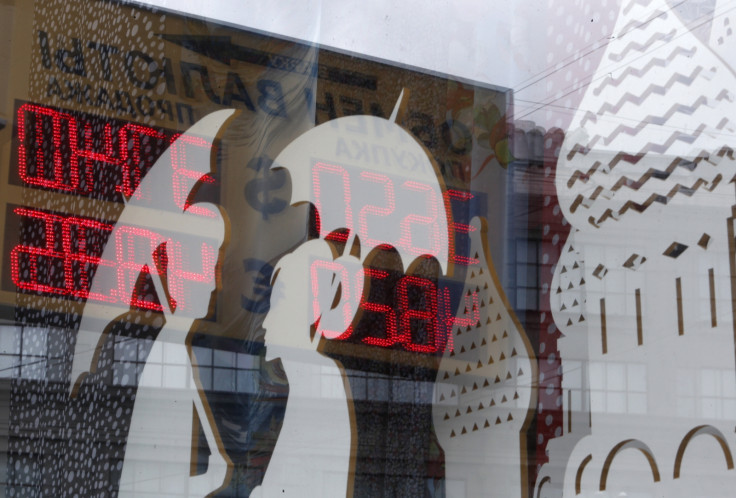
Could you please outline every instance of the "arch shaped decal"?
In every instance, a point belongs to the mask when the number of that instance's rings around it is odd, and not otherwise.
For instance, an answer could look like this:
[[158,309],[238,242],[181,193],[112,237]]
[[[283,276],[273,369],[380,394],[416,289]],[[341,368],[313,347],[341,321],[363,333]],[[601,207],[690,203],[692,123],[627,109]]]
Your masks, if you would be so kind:
[[551,478],[549,476],[545,476],[540,482],[537,488],[537,498],[541,498],[541,492],[544,485],[551,482]]
[[600,482],[600,491],[604,491],[606,487],[608,475],[611,465],[615,457],[622,451],[629,448],[633,448],[641,451],[649,463],[652,473],[654,482],[660,482],[660,473],[655,459],[649,447],[641,441],[634,439],[628,439],[617,444],[609,453],[605,461]]
[[681,466],[685,451],[691,440],[697,436],[704,435],[711,435],[720,445],[724,455],[728,470],[734,469],[733,457],[725,438],[723,434],[716,428],[710,425],[700,425],[690,430],[683,439],[678,448],[675,461],[673,477],[675,479],[680,478]]
[[592,454],[590,454],[586,457],[585,457],[579,466],[576,474],[575,487],[576,495],[581,493],[581,487],[582,475],[586,466],[592,459]]

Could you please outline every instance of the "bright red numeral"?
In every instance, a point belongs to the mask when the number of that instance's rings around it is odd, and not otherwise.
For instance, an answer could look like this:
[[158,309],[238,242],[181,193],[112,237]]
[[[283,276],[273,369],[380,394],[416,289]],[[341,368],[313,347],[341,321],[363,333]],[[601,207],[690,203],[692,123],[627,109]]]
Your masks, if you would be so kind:
[[208,152],[211,149],[212,143],[202,138],[188,135],[181,135],[172,138],[171,147],[172,176],[174,203],[183,211],[185,210],[191,213],[214,218],[218,215],[211,210],[201,206],[191,205],[190,194],[198,181],[206,183],[215,183],[214,179],[208,175],[203,176],[201,172],[187,168],[187,149],[190,147],[201,147],[206,148]]
[[63,219],[62,227],[62,243],[65,260],[65,285],[68,293],[76,297],[85,298],[99,301],[112,302],[116,300],[112,295],[99,293],[90,293],[89,270],[93,267],[97,268],[101,266],[116,267],[116,262],[103,260],[99,257],[90,255],[87,246],[87,231],[92,230],[109,232],[113,230],[111,225],[84,218],[70,217]]
[[[402,238],[397,244],[416,256],[427,254],[441,254],[441,239],[437,225],[438,209],[438,201],[435,193],[432,187],[426,184],[412,181],[406,181],[402,186],[403,189],[411,191],[422,192],[426,194],[424,206],[407,206],[407,210],[413,210],[425,213],[424,215],[412,214],[405,217],[401,222],[401,228]],[[413,244],[412,225],[424,226],[428,231],[432,242],[432,246],[428,248],[424,248],[418,247]]]
[[[451,262],[462,265],[474,265],[479,263],[479,259],[456,254],[456,248],[457,244],[455,234],[468,234],[477,229],[470,225],[459,223],[453,221],[450,225],[450,246]],[[451,208],[451,200],[468,201],[474,197],[472,193],[449,189],[443,193],[446,209],[450,212]]]
[[453,340],[453,329],[455,326],[462,327],[473,327],[478,324],[480,317],[478,303],[478,296],[476,292],[464,296],[465,311],[462,317],[455,315],[454,311],[450,309],[451,302],[449,289],[444,287],[441,311],[441,319],[445,327],[445,344],[439,344],[441,352],[447,350],[452,351],[454,347]]
[[[336,228],[346,228],[351,231],[353,230],[353,217],[351,205],[351,197],[350,178],[348,172],[340,166],[323,163],[316,163],[313,169],[312,174],[313,199],[315,200],[316,208],[320,216],[319,226],[318,227],[320,236],[340,242],[347,242],[348,233],[329,234]],[[342,182],[343,206],[333,205],[328,206],[329,211],[323,211],[322,192],[321,177],[323,172],[327,174],[340,175]],[[343,208],[345,223],[344,225],[332,227],[330,231],[324,227],[322,221],[340,211],[341,206]]]
[[[399,316],[401,342],[406,350],[418,352],[433,353],[438,350],[437,339],[437,294],[436,287],[430,280],[412,276],[405,276],[399,281],[398,288]],[[426,302],[425,309],[414,309],[409,306],[408,290],[410,286],[424,289],[424,294]],[[426,322],[427,339],[425,344],[420,344],[413,341],[411,331],[412,319]]]
[[[66,162],[62,156],[63,136],[62,124],[66,122],[67,145],[74,155],[77,135],[75,119],[70,115],[47,108],[30,104],[25,104],[19,108],[17,115],[19,147],[18,151],[19,163],[19,174],[22,180],[31,185],[67,191],[75,191],[79,185],[79,178],[77,161]],[[53,141],[53,179],[47,179],[45,172],[46,154],[43,142],[44,136],[43,130],[44,118],[51,118]],[[29,172],[29,160],[26,142],[26,114],[35,116],[35,129],[36,151],[35,164],[36,170],[34,175]],[[65,183],[64,171],[68,164],[70,171],[69,183]]]
[[[320,329],[323,336],[328,339],[344,340],[350,337],[353,331],[353,327],[352,322],[356,312],[351,305],[351,294],[353,290],[349,284],[350,280],[347,270],[344,266],[336,262],[316,260],[312,263],[310,270],[312,293],[312,320],[316,321],[322,315],[321,325],[324,326],[324,319],[329,311],[323,308],[330,305],[325,303],[332,301],[332,296],[327,296],[331,299],[325,300],[330,289],[320,289],[319,280],[319,271],[326,271],[332,274],[339,273],[339,281],[343,283],[342,288],[341,308],[342,322],[338,328],[333,328],[321,327]],[[328,327],[332,325],[328,323]]]
[[[70,141],[70,145],[73,152],[70,161],[72,168],[78,168],[80,159],[85,159],[90,162],[99,162],[111,164],[117,169],[119,166],[119,161],[115,158],[112,145],[112,128],[109,122],[106,124],[103,131],[103,142],[104,152],[97,152],[92,149],[93,138],[92,135],[92,126],[88,123],[84,125],[83,148],[81,144]],[[86,184],[84,190],[79,185],[79,192],[88,195],[95,192],[93,169],[89,164],[86,169]],[[116,187],[119,192],[121,187]]]
[[[160,304],[143,299],[147,296],[139,296],[138,291],[135,287],[140,273],[150,273],[158,270],[149,267],[147,263],[160,244],[167,241],[163,236],[148,230],[126,226],[120,226],[116,232],[116,251],[118,282],[117,296],[125,303],[135,307],[159,311],[163,310]],[[161,295],[160,299],[165,298]]]
[[373,205],[367,205],[360,209],[358,220],[360,238],[369,247],[375,247],[385,243],[390,243],[391,241],[378,240],[369,237],[369,233],[367,219],[368,215],[381,216],[387,216],[394,212],[395,206],[395,199],[393,183],[388,176],[381,174],[369,172],[361,172],[361,179],[371,182],[383,184],[384,190],[385,207]]
[[[40,282],[39,265],[43,268],[52,268],[51,260],[65,261],[65,253],[55,250],[57,243],[54,224],[63,222],[63,217],[24,208],[16,208],[13,212],[23,217],[39,219],[44,222],[45,239],[42,247],[19,245],[13,248],[11,252],[11,276],[14,283],[18,288],[25,290],[50,293],[64,296],[67,290],[63,287],[57,287]],[[22,276],[20,271],[21,255],[25,255],[28,259],[28,273]],[[47,260],[38,264],[41,258]]]
[[143,164],[143,158],[141,154],[141,137],[146,136],[158,140],[165,140],[166,136],[151,128],[129,123],[122,127],[118,133],[119,137],[119,145],[121,158],[120,165],[122,177],[122,184],[115,189],[126,197],[132,197],[135,192],[136,198],[140,198],[141,194],[138,189],[141,179],[141,172]]
[[[210,245],[202,242],[199,254],[195,253],[194,257],[184,254],[180,243],[170,244],[173,248],[172,257],[169,263],[169,287],[171,295],[182,309],[187,309],[188,298],[192,296],[209,301],[209,295],[215,288],[215,275],[213,270],[216,266],[218,255],[218,250]],[[196,286],[205,286],[210,291],[205,295],[198,295],[192,288]],[[191,259],[199,260],[199,272],[192,271]]]
[[[396,316],[392,306],[388,305],[362,301],[360,307],[367,311],[377,313],[384,315],[385,329],[386,338],[382,338],[371,336],[365,337],[361,340],[367,344],[385,347],[391,346],[399,342],[401,338],[397,333]],[[382,279],[387,277],[388,273],[383,271],[372,269],[365,269],[366,276],[375,279]]]

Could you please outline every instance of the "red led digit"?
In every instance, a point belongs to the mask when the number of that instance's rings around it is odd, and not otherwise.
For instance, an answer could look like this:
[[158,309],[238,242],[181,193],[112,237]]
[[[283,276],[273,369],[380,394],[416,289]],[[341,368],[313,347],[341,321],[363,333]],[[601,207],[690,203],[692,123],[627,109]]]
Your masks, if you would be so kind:
[[125,303],[135,307],[159,311],[163,308],[158,304],[144,299],[145,296],[139,296],[136,286],[140,273],[150,273],[157,270],[148,266],[151,256],[162,242],[168,242],[166,238],[149,230],[121,225],[115,232],[115,236],[118,282],[117,297]]
[[[19,289],[62,295],[66,292],[65,288],[51,285],[40,281],[41,276],[50,273],[42,269],[52,269],[52,260],[64,261],[65,257],[64,253],[56,250],[58,243],[55,233],[55,225],[62,223],[63,217],[31,209],[21,208],[15,208],[14,213],[23,217],[41,220],[44,224],[45,237],[43,246],[37,246],[19,245],[13,248],[10,255],[11,261],[11,279]],[[26,275],[21,275],[21,255],[25,255],[24,261],[28,261],[29,270]],[[38,272],[40,266],[42,271]]]
[[[438,216],[438,200],[432,187],[426,184],[413,181],[405,181],[401,188],[409,191],[422,192],[426,193],[424,205],[414,206],[405,206],[425,214],[411,214],[406,216],[401,222],[401,239],[398,243],[399,246],[405,249],[412,254],[417,256],[427,254],[441,254],[441,239],[436,221]],[[413,242],[412,226],[425,226],[431,240],[431,247],[425,248],[415,246]]]
[[[149,127],[128,123],[119,130],[119,144],[121,160],[120,162],[122,178],[121,185],[116,187],[116,191],[120,192],[126,197],[132,197],[135,193],[136,198],[141,198],[143,194],[137,189],[140,183],[142,171],[145,171],[144,161],[141,152],[141,140],[143,136],[158,140],[166,140],[166,136]],[[152,195],[152,193],[146,193],[146,195]]]
[[367,205],[360,209],[358,218],[359,232],[360,238],[370,247],[374,247],[390,241],[377,240],[369,237],[369,232],[367,220],[368,215],[372,215],[381,217],[389,215],[394,212],[395,206],[395,197],[393,183],[389,177],[383,174],[368,172],[362,172],[360,176],[362,180],[375,183],[383,184],[384,203],[383,207],[375,205]]
[[199,137],[188,135],[173,136],[171,142],[172,180],[174,203],[183,211],[185,210],[191,213],[209,217],[215,217],[218,215],[211,210],[202,206],[191,205],[191,201],[189,197],[190,193],[198,181],[209,183],[215,183],[214,179],[208,175],[203,176],[201,172],[187,168],[187,150],[191,147],[203,147],[209,152],[212,146],[211,142]]
[[454,348],[453,339],[453,329],[455,326],[460,327],[475,327],[478,323],[480,318],[478,302],[478,294],[475,292],[469,295],[464,295],[464,311],[463,316],[455,316],[455,312],[450,307],[451,305],[450,292],[448,288],[444,288],[442,294],[443,299],[441,300],[440,313],[441,320],[444,325],[445,339],[444,344],[439,344],[441,351],[450,351]]
[[[178,305],[185,310],[189,309],[190,297],[194,296],[198,299],[203,299],[209,303],[210,294],[216,287],[216,276],[213,270],[216,266],[218,255],[218,250],[209,244],[201,243],[199,254],[190,255],[185,253],[180,243],[168,244],[173,247],[171,258],[169,262],[169,292]],[[199,261],[197,267],[199,271],[192,271],[193,266],[193,260]],[[200,294],[196,292],[195,287],[205,288],[205,293]]]
[[[450,239],[450,253],[452,262],[461,265],[472,265],[479,264],[479,260],[468,256],[460,255],[456,253],[457,242],[454,234],[462,234],[466,235],[476,230],[473,226],[452,221],[449,228],[451,234]],[[451,199],[467,202],[475,196],[469,192],[465,192],[452,189],[448,189],[443,195],[447,212],[451,212]]]
[[[31,104],[25,104],[18,109],[17,116],[19,146],[18,150],[19,166],[19,175],[22,180],[30,185],[66,191],[75,191],[79,185],[79,178],[78,165],[76,161],[66,162],[63,157],[62,149],[68,147],[73,155],[76,148],[76,122],[71,115],[47,108]],[[47,160],[44,144],[44,118],[51,120],[51,127],[53,150],[53,179],[47,179],[45,164]],[[30,158],[27,143],[27,127],[26,120],[27,116],[33,116],[30,124],[35,126],[35,145],[36,153],[34,158]],[[65,170],[68,166],[69,183],[65,183]],[[31,165],[30,161],[34,161],[35,173],[30,173]],[[66,127],[66,142],[63,141],[64,127]]]
[[69,217],[62,220],[62,245],[65,258],[64,274],[66,290],[68,294],[76,297],[114,303],[116,299],[112,294],[112,288],[106,293],[90,293],[89,270],[101,266],[114,267],[118,264],[113,261],[102,260],[99,256],[89,255],[87,244],[88,231],[95,231],[112,232],[112,225],[85,218]]
[[[385,328],[385,338],[381,338],[372,336],[365,337],[361,340],[367,344],[385,347],[391,346],[399,342],[401,338],[397,332],[396,315],[392,306],[388,305],[362,301],[360,305],[363,310],[370,312],[381,314],[384,316]],[[373,269],[365,269],[365,275],[373,279],[384,279],[389,275],[387,272]]]
[[[350,279],[346,267],[336,262],[317,260],[312,263],[310,268],[312,299],[312,320],[316,321],[321,316],[321,334],[328,339],[345,340],[351,336],[353,331],[352,321],[356,311],[352,309],[351,298]],[[321,271],[326,271],[333,275],[338,272],[339,280],[342,284],[341,288],[342,296],[340,313],[343,319],[338,330],[327,328],[333,324],[325,325],[324,320],[328,315],[332,316],[329,309],[323,309],[324,303],[331,303],[333,296],[326,295],[332,289],[326,288],[320,288],[319,280]]]
[[[437,339],[437,292],[436,287],[430,280],[412,276],[403,276],[398,285],[399,321],[401,342],[406,350],[425,353],[433,353],[438,350]],[[410,286],[423,289],[426,304],[424,309],[414,309],[410,307],[408,290]],[[422,321],[426,323],[426,344],[420,344],[413,341],[412,334],[412,321]]]
[[[103,131],[103,152],[96,152],[92,147],[93,141],[91,124],[85,123],[83,127],[83,135],[82,139],[74,144],[70,159],[70,163],[73,168],[79,168],[79,161],[83,159],[87,160],[90,164],[86,167],[85,183],[86,183],[84,191],[80,187],[77,193],[87,195],[95,193],[95,188],[93,170],[91,163],[98,162],[112,164],[116,169],[120,169],[120,161],[116,159],[113,149],[112,130],[110,123],[106,124]],[[117,191],[120,191],[120,187],[117,187]]]
[[[316,163],[313,168],[312,177],[313,198],[315,202],[317,210],[320,214],[320,220],[324,221],[328,216],[340,211],[340,207],[344,208],[345,224],[340,226],[326,227],[322,227],[323,223],[319,223],[320,237],[341,242],[346,242],[348,237],[348,233],[342,232],[330,233],[336,228],[346,228],[351,231],[353,230],[353,218],[351,206],[351,199],[350,178],[348,172],[340,166],[323,163]],[[338,175],[341,179],[342,185],[343,205],[334,204],[330,203],[328,212],[323,211],[322,174]]]

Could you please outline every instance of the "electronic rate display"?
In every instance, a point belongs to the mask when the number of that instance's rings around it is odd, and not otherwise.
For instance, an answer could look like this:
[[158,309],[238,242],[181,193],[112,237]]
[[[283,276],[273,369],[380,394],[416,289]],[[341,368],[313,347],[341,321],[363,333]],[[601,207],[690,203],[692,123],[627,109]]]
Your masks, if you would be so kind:
[[[325,239],[345,245],[353,232],[363,246],[376,247],[375,251],[404,251],[410,259],[402,265],[407,267],[431,254],[439,254],[443,238],[438,218],[454,208],[459,214],[474,197],[473,193],[450,188],[440,193],[429,184],[417,178],[367,171],[354,167],[314,160],[311,171],[311,198],[315,200],[315,232]],[[452,345],[452,330],[458,326],[475,325],[477,321],[478,299],[476,294],[465,297],[468,309],[473,311],[466,317],[456,317],[457,302],[451,299],[448,279],[368,265],[358,270],[363,275],[351,275],[334,263],[315,261],[312,265],[313,282],[317,282],[316,274],[319,268],[342,273],[341,281],[355,283],[352,291],[359,295],[364,292],[360,285],[367,278],[367,294],[359,304],[361,316],[372,328],[372,332],[360,338],[360,343],[383,347],[396,347],[417,353],[437,353]],[[450,264],[465,267],[479,264],[478,258],[467,255],[468,235],[475,229],[466,223],[450,221],[449,258]],[[327,338],[353,341],[354,328],[347,317],[339,331],[327,334]],[[319,212],[330,218],[329,226],[345,227],[337,232],[324,228]],[[344,304],[344,316],[352,318],[355,311]],[[328,211],[322,208],[327,205],[344,207],[344,209]],[[313,288],[313,296],[320,296],[320,289]]]
[[[503,141],[502,127],[508,97],[504,89],[486,88],[375,61],[366,60],[228,27],[194,23],[173,14],[150,19],[160,26],[149,42],[108,36],[86,25],[72,35],[57,33],[53,18],[44,13],[31,33],[34,72],[25,86],[16,88],[8,152],[5,221],[1,286],[6,302],[16,293],[40,297],[32,306],[81,310],[84,302],[162,311],[156,292],[151,292],[151,253],[166,254],[166,276],[182,312],[188,308],[189,296],[214,285],[218,287],[212,334],[242,339],[244,326],[249,341],[263,341],[253,326],[267,312],[274,262],[307,236],[300,212],[289,201],[289,174],[269,168],[276,156],[296,138],[320,124],[353,115],[387,118],[403,89],[407,89],[406,112],[398,124],[436,160],[443,187],[439,192],[414,174],[418,158],[378,145],[368,146],[358,137],[346,141],[335,150],[313,155],[309,177],[314,217],[310,234],[340,244],[348,235],[330,235],[336,226],[355,234],[363,246],[375,247],[377,227],[395,226],[396,232],[378,244],[385,253],[391,247],[412,257],[386,267],[365,265],[368,282],[360,310],[365,322],[334,336],[344,342],[424,353],[442,352],[451,337],[465,270],[478,265],[478,259],[468,253],[470,217],[504,209],[504,183],[494,183],[498,196],[489,197],[486,184],[492,149]],[[187,230],[151,213],[123,228],[116,221],[128,205],[158,194],[138,189],[144,177],[167,150],[170,155],[171,215],[189,206],[186,212],[215,221],[215,214],[196,204],[203,200],[219,206],[229,221],[228,241],[220,248],[215,240],[197,244]],[[449,262],[456,274],[444,276],[407,272],[414,259],[437,251],[436,219],[448,212]],[[240,113],[224,130],[216,145],[185,132],[206,114],[231,108]],[[186,168],[187,154],[213,148],[213,172],[193,188],[194,173]],[[397,176],[350,166],[365,157],[400,168]],[[100,272],[116,274],[99,293],[89,285]],[[222,269],[216,278],[206,275],[203,270],[214,257]],[[105,246],[115,246],[115,261],[100,259]],[[328,198],[341,198],[345,210],[329,208]],[[328,218],[338,218],[327,230],[321,223]],[[112,5],[105,7],[115,12],[129,8]],[[470,191],[471,179],[484,187]]]
[[[141,275],[157,270],[144,265],[148,254],[160,254],[161,243],[171,244],[165,272],[178,297],[179,308],[186,311],[191,287],[211,285],[214,277],[201,269],[213,266],[219,248],[204,241],[196,254],[187,253],[192,244],[182,244],[189,234],[136,226],[120,226],[111,240],[115,221],[54,211],[32,206],[9,205],[6,214],[6,240],[19,239],[4,251],[10,278],[3,279],[3,289],[41,296],[65,298],[161,311],[163,306],[145,287]],[[121,120],[103,119],[83,113],[18,101],[15,117],[10,183],[21,187],[118,204],[123,208],[128,200],[157,195],[139,188],[142,179],[163,153],[171,146],[171,177],[175,206],[206,218],[215,216],[207,209],[192,204],[186,179],[193,176],[184,163],[190,148],[211,148],[212,144],[201,138]],[[403,249],[415,257],[431,253],[439,244],[437,217],[447,208],[460,213],[475,194],[457,189],[445,189],[440,198],[428,185],[413,179],[401,179],[315,160],[311,175],[311,188],[315,201],[314,228],[321,238],[344,244],[352,230],[361,240],[379,246],[380,250]],[[464,296],[469,315],[457,317],[448,286],[433,279],[375,268],[365,268],[363,277],[369,279],[371,291],[359,304],[375,331],[358,339],[361,344],[380,347],[396,347],[416,353],[437,353],[452,345],[452,329],[477,323],[478,295]],[[477,266],[479,260],[464,253],[471,225],[451,221],[450,260],[454,265]],[[319,213],[323,213],[323,198],[342,197],[347,208],[338,214],[345,232],[327,232],[322,226]],[[90,284],[100,266],[118,275],[114,285],[103,292],[90,292]],[[373,241],[371,229],[380,224],[394,222],[400,228],[395,240]],[[413,211],[393,220],[398,197],[416,195]],[[353,340],[354,327],[348,322],[343,331],[325,335],[328,339]],[[352,193],[369,198],[356,214],[350,210]],[[115,245],[115,260],[102,260],[101,255],[106,243]],[[210,174],[202,179],[216,197],[220,185]],[[321,270],[334,271],[327,262],[315,261],[311,272],[316,276]],[[344,281],[364,281],[345,274]],[[354,309],[345,314],[352,317]]]
[[[188,234],[137,226],[121,226],[115,232],[114,240],[110,240],[116,221],[54,211],[32,206],[10,206],[6,212],[6,239],[16,231],[18,243],[5,249],[11,283],[4,279],[2,288],[44,296],[63,297],[161,311],[161,305],[151,295],[145,296],[139,273],[153,271],[144,264],[147,256],[160,250],[161,244],[167,243],[170,247],[166,263],[166,274],[177,295],[179,308],[186,311],[191,286],[210,285],[215,277],[202,272],[201,268],[214,266],[219,248],[212,244],[202,243],[198,254],[187,254],[188,244],[181,244]],[[207,208],[189,205],[189,186],[185,180],[194,176],[184,165],[191,148],[209,148],[213,145],[200,137],[184,136],[180,133],[124,121],[107,119],[30,103],[18,103],[15,118],[10,183],[24,187],[120,204],[121,209],[128,200],[153,196],[158,193],[139,189],[140,181],[164,152],[171,147],[171,167],[175,206],[203,217],[215,217]],[[103,292],[90,292],[90,282],[100,266],[117,273],[116,285]],[[115,260],[100,259],[106,243],[115,245]],[[204,176],[203,183],[215,185],[216,179]]]

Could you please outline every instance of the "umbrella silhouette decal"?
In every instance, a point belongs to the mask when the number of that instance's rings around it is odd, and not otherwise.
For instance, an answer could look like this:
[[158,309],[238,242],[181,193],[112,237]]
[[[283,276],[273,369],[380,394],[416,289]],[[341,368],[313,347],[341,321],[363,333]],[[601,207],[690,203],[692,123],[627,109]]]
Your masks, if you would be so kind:
[[[406,106],[403,90],[390,118],[365,115],[346,116],[322,124],[306,132],[289,144],[274,161],[272,168],[287,168],[292,180],[292,204],[308,202],[316,207],[320,237],[346,242],[345,253],[333,261],[319,263],[335,274],[330,292],[314,289],[315,313],[319,329],[325,337],[341,339],[349,336],[362,295],[364,278],[363,264],[374,249],[389,246],[397,250],[405,270],[419,257],[435,257],[446,275],[450,267],[451,242],[448,236],[448,218],[450,211],[439,171],[429,152],[417,139],[395,122]],[[350,255],[355,239],[360,241],[360,257]],[[340,302],[331,310],[326,302]]]
[[[101,261],[120,261],[120,247],[111,241],[124,239],[135,225],[153,217],[163,219],[168,228],[185,233],[206,233],[208,217],[216,217],[204,207],[190,204],[189,197],[196,185],[210,173],[213,141],[228,120],[235,115],[235,110],[220,110],[207,115],[175,139],[144,177],[125,206],[109,238],[101,257]],[[96,370],[99,353],[106,339],[105,326],[122,312],[120,305],[135,305],[157,310],[155,303],[140,300],[133,295],[135,280],[141,272],[150,274],[167,323],[176,320],[179,330],[187,330],[196,317],[186,317],[184,313],[177,313],[177,304],[165,282],[165,268],[169,253],[166,238],[144,229],[151,246],[144,260],[130,265],[119,264],[116,269],[99,266],[90,284],[90,294],[104,295],[106,289],[113,289],[111,303],[99,304],[88,301],[85,305],[77,336],[71,372],[70,393],[74,396],[85,375]],[[129,282],[129,286],[123,289],[115,289],[117,281]]]
[[395,122],[402,109],[403,90],[398,102],[389,119],[366,115],[345,116],[322,124],[303,134],[288,145],[276,158],[271,168],[287,168],[292,178],[292,204],[310,202],[316,207],[319,218],[320,236],[327,236],[335,230],[348,229],[341,241],[350,241],[358,235],[360,242],[362,263],[373,248],[388,245],[397,250],[405,267],[420,256],[436,256],[444,273],[448,272],[450,261],[450,243],[448,239],[448,220],[449,212],[439,171],[429,152],[417,139]]

